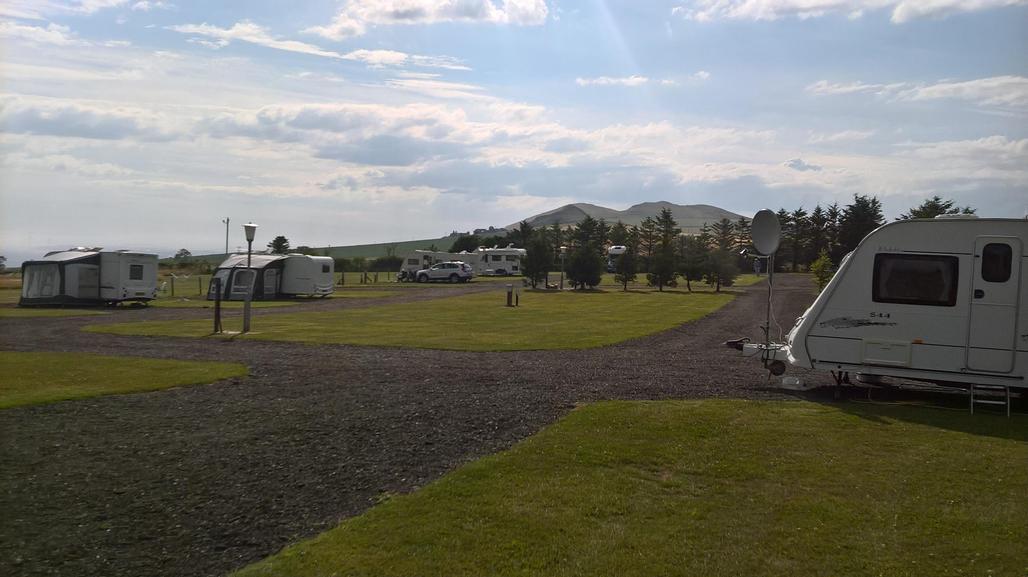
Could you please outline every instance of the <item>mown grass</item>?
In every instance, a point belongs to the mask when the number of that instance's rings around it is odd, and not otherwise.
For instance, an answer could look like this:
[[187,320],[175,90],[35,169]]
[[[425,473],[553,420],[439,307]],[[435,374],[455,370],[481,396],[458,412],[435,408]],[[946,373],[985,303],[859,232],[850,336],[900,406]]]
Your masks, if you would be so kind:
[[[505,307],[505,291],[500,290],[435,300],[339,311],[267,315],[254,320],[251,332],[243,338],[287,341],[483,351],[502,350],[571,349],[601,346],[660,331],[701,317],[721,307],[733,298],[730,293],[636,292],[570,292],[522,291],[519,308]],[[190,321],[159,321],[91,326],[85,330],[107,333],[158,336],[201,337],[210,335],[210,323],[205,320]],[[242,320],[226,319],[225,330],[237,331]]]
[[774,576],[886,575],[890,576],[1025,575],[1028,570],[1028,421],[926,408],[858,405],[828,406],[804,402],[670,401],[662,402],[606,402],[580,408],[561,421],[510,450],[469,464],[412,494],[389,498],[364,514],[238,572],[234,577],[405,576],[419,575],[476,576]]
[[0,373],[0,409],[111,394],[120,394],[155,390],[179,386],[208,383],[227,378],[247,375],[246,366],[236,363],[202,362],[126,357],[117,357],[78,353],[47,353],[0,351],[0,362],[4,368]]

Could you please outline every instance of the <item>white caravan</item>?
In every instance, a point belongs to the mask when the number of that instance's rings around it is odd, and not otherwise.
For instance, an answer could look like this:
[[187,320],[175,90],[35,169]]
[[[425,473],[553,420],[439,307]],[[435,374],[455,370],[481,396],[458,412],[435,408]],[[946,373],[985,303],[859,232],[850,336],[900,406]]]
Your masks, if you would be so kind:
[[79,304],[107,304],[125,301],[148,301],[156,298],[158,258],[155,254],[136,253],[124,250],[103,252],[101,248],[78,248],[47,253],[42,259],[24,262],[22,266],[23,281],[19,306],[33,306]]
[[250,266],[247,268],[247,254],[232,255],[219,265],[212,277],[207,296],[207,300],[215,300],[215,280],[220,279],[223,300],[244,300],[252,285],[253,300],[264,300],[282,297],[309,296],[326,296],[334,292],[334,261],[331,257],[312,256],[295,253],[284,255],[255,254],[250,257]]
[[432,265],[442,262],[459,261],[471,265],[475,275],[484,276],[503,276],[521,274],[521,260],[528,254],[525,249],[509,247],[502,248],[487,248],[481,247],[473,252],[464,252],[454,253],[442,251],[415,250],[407,255],[399,273],[399,279],[413,279],[417,271],[428,268]]
[[[915,219],[889,223],[873,231],[843,260],[835,276],[790,331],[785,344],[734,344],[748,355],[761,354],[767,366],[783,360],[795,366],[833,371],[838,380],[850,372],[873,376],[888,376],[953,384],[1028,388],[1028,262],[1025,251],[1028,220],[964,218]],[[779,364],[773,372],[779,372],[785,367]]]

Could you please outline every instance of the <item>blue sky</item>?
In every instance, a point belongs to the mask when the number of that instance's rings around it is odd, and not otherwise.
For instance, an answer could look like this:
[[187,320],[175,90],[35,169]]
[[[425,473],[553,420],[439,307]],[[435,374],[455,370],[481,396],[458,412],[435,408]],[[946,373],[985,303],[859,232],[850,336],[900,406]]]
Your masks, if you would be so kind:
[[977,207],[981,215],[1021,217],[1028,208],[1028,2],[1017,0],[713,0],[650,2],[507,0],[380,0],[317,2],[191,2],[142,0],[10,1],[0,5],[0,252],[16,263],[51,250],[86,244],[170,253],[184,247],[196,253],[222,250],[224,216],[232,217],[232,247],[242,245],[240,224],[250,219],[260,224],[258,244],[283,233],[296,245],[335,245],[435,237],[456,230],[509,223],[568,202],[591,202],[617,208],[652,200],[712,204],[749,215],[759,209],[845,202],[857,193],[878,195],[891,217],[935,194]]

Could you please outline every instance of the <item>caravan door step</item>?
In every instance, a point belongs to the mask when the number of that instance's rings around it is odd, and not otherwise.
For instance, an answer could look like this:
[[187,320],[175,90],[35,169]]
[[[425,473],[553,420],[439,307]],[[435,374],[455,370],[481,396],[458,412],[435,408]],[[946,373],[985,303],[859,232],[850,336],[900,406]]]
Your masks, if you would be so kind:
[[[1006,416],[1009,417],[1011,412],[1010,390],[1008,386],[1000,385],[979,385],[971,384],[969,389],[970,405],[970,412],[974,415],[974,409],[976,404],[983,405],[992,405],[1005,406],[1006,410]],[[979,395],[983,393],[992,398],[984,398],[976,397],[976,392]],[[995,398],[1001,393],[1003,397],[1003,401]]]

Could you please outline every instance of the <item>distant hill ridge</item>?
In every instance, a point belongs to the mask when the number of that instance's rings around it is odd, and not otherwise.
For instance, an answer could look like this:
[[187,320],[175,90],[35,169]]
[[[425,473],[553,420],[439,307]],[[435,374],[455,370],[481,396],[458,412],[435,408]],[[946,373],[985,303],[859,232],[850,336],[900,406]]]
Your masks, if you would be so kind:
[[[670,209],[679,226],[687,233],[696,234],[704,223],[712,224],[725,218],[735,221],[743,216],[711,205],[680,205],[665,201],[639,203],[622,211],[587,203],[568,204],[524,219],[534,227],[549,226],[555,223],[561,226],[572,226],[588,216],[598,219],[603,219],[609,224],[614,224],[619,220],[627,225],[639,225],[647,217],[656,217],[664,207]],[[346,246],[314,247],[318,254],[335,257],[351,258],[355,257],[376,258],[385,256],[390,252],[401,257],[416,249],[426,249],[433,245],[439,250],[447,250],[459,236],[452,234],[441,238]],[[193,256],[215,264],[221,262],[226,256],[221,254]],[[503,229],[479,229],[474,231],[481,236],[502,235],[506,233]],[[520,221],[503,227],[509,231],[518,227]]]
[[[639,203],[621,211],[587,203],[573,203],[524,219],[534,227],[557,225],[571,225],[580,221],[587,215],[597,219],[603,219],[611,225],[619,220],[627,225],[639,225],[647,217],[655,218],[663,208],[670,209],[679,226],[688,232],[697,231],[704,223],[712,224],[724,218],[735,221],[743,216],[711,205],[680,205],[665,201]],[[508,229],[516,228],[519,223],[514,223],[507,226]]]

